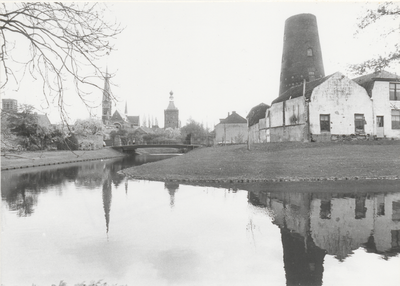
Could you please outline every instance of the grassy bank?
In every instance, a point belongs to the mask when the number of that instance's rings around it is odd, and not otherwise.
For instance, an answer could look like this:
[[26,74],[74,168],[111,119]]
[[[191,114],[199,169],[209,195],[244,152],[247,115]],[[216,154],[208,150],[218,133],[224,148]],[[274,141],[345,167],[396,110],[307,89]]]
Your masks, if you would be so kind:
[[104,159],[119,157],[124,156],[123,154],[116,151],[110,148],[102,148],[104,149],[85,151],[63,151],[31,152],[9,153],[11,152],[2,153],[1,160],[1,170],[4,171],[14,169],[52,165],[69,163],[86,161]]
[[198,149],[181,156],[162,161],[147,164],[127,169],[122,171],[125,175],[138,179],[155,180],[159,181],[204,182],[211,183],[220,182],[225,183],[299,181],[341,180],[380,179],[398,180],[400,176],[400,141],[369,141],[367,142],[350,142],[304,143],[294,142],[259,144],[252,145],[250,152],[245,145],[211,147]]

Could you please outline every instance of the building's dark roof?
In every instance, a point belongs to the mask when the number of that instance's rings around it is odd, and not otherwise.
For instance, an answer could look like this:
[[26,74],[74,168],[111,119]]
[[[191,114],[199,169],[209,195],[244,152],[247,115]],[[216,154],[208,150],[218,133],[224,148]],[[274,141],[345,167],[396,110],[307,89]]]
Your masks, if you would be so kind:
[[374,86],[375,81],[393,81],[400,82],[400,76],[384,71],[379,71],[352,79],[355,82],[365,88],[367,92],[370,97],[372,96],[372,90]]
[[252,108],[247,116],[249,126],[252,126],[258,123],[260,119],[265,118],[265,115],[266,111],[270,106],[266,104],[262,103],[260,103],[260,104]]
[[119,122],[124,121],[124,120],[118,111],[116,110],[112,116],[111,119],[111,121],[117,121]]
[[232,111],[232,114],[228,115],[228,117],[224,119],[220,119],[220,123],[229,124],[246,123],[247,125],[247,120],[238,114],[237,115],[236,111]]
[[51,123],[48,117],[47,118],[47,114],[44,115],[40,114],[36,114],[37,116],[38,124],[42,126],[50,126],[51,124]]
[[132,124],[136,126],[139,126],[139,116],[127,116],[127,121]]
[[139,127],[136,129],[135,129],[134,133],[145,134],[154,134],[154,131],[152,129],[145,126],[141,126]]
[[[272,102],[272,104],[295,98],[302,96],[303,96],[303,85],[299,85],[291,88],[282,94]],[[310,82],[306,82],[305,87],[305,92],[304,94],[306,98],[310,98],[311,95],[314,88],[318,86],[329,79],[333,74],[327,76]]]

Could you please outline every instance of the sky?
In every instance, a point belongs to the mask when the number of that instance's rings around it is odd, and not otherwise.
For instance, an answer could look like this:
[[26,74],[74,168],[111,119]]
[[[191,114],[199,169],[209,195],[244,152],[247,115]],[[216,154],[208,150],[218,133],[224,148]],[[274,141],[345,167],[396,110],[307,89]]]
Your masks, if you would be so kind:
[[[241,117],[246,117],[251,108],[261,103],[270,104],[278,95],[285,19],[300,13],[311,13],[317,17],[317,21],[325,71],[325,76],[339,71],[353,79],[347,68],[349,64],[358,63],[375,55],[384,53],[392,43],[380,40],[381,27],[374,27],[355,36],[357,18],[361,16],[366,8],[366,2],[332,2],[316,1],[312,2],[212,1],[155,1],[151,2],[108,2],[109,10],[105,16],[120,22],[125,29],[114,42],[116,50],[101,62],[101,66],[108,69],[113,74],[111,90],[119,101],[113,105],[113,111],[118,109],[123,115],[126,101],[128,108],[128,115],[139,115],[141,122],[149,119],[160,126],[164,127],[164,111],[169,103],[170,90],[173,92],[175,106],[179,109],[179,118],[183,127],[190,118],[201,123],[212,130],[219,120],[227,117],[229,112],[236,111]],[[38,110],[47,113],[52,123],[58,123],[60,119],[55,108],[48,108],[44,103],[38,82],[27,79],[18,89],[10,85],[2,94],[2,98],[15,98],[21,103],[34,104]],[[71,120],[87,118],[89,114],[83,105],[73,97],[74,90],[70,89],[66,94],[71,96],[67,102]],[[102,91],[95,91],[92,99],[100,104],[102,99]],[[397,27],[399,22],[390,20],[384,24],[388,27]],[[101,107],[91,111],[100,119]],[[388,71],[400,74],[398,67]]]

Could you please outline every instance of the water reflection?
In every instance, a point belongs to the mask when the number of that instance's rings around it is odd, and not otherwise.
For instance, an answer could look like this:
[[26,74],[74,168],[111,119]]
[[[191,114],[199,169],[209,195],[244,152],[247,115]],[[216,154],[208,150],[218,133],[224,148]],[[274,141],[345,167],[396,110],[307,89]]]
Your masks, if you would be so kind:
[[[355,285],[363,279],[362,285],[373,285],[380,281],[386,285],[397,285],[382,280],[396,275],[400,260],[400,191],[369,192],[351,188],[328,192],[308,191],[273,191],[268,187],[244,190],[189,186],[171,182],[164,183],[129,180],[117,172],[121,169],[160,159],[156,157],[132,157],[128,158],[78,164],[57,168],[24,170],[3,172],[1,180],[4,219],[3,223],[4,257],[2,263],[6,279],[3,285],[50,285],[64,279],[70,284],[102,279],[110,284],[167,285]],[[363,259],[369,263],[359,267],[374,277],[369,279],[357,272],[353,258],[361,257],[360,250],[370,257],[379,256],[379,260]],[[355,273],[346,273],[347,264]],[[380,268],[379,273],[367,270]],[[17,269],[24,269],[22,275]]]
[[[77,188],[86,189],[95,189],[102,186],[102,191],[103,205],[106,223],[106,232],[108,233],[109,228],[112,194],[112,184],[117,188],[125,179],[125,190],[128,191],[128,180],[122,175],[118,174],[118,171],[129,167],[138,165],[171,157],[170,155],[151,155],[147,156],[134,156],[101,161],[72,164],[68,167],[62,166],[58,166],[50,169],[46,168],[36,168],[28,170],[15,170],[2,173],[1,182],[2,197],[6,202],[10,211],[16,212],[19,217],[26,217],[32,215],[38,202],[38,195],[41,193],[46,193],[48,189],[57,186],[59,195],[62,195],[64,185],[69,182],[73,182]],[[173,194],[175,191],[172,184],[169,188],[171,195],[171,206],[173,206]]]
[[175,182],[165,182],[165,189],[167,189],[170,196],[170,204],[171,208],[173,208],[175,203],[175,194],[179,188],[179,184]]
[[109,229],[110,215],[111,206],[112,194],[111,183],[111,179],[107,178],[108,179],[104,180],[102,191],[103,204],[106,222],[106,231],[108,234]]
[[324,258],[326,254],[333,255],[338,261],[342,262],[360,247],[366,248],[367,252],[379,254],[385,260],[397,255],[400,251],[400,193],[379,193],[375,194],[367,193],[350,194],[340,193],[287,193],[255,192],[249,191],[248,198],[250,203],[257,206],[266,208],[274,214],[274,224],[278,225],[281,231],[281,235],[284,257],[287,285],[322,285],[323,267]]

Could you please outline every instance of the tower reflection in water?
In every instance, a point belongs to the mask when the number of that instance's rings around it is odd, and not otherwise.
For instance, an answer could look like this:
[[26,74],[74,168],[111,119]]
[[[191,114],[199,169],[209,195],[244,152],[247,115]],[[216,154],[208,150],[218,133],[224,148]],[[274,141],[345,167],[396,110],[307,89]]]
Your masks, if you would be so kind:
[[323,275],[323,262],[326,254],[334,256],[338,261],[343,261],[352,254],[354,250],[362,247],[368,252],[378,253],[384,260],[396,255],[400,252],[400,193],[380,193],[374,194],[366,193],[354,194],[332,193],[300,193],[248,191],[248,200],[252,205],[267,208],[274,218],[274,223],[280,228],[284,257],[287,285],[322,285]]
[[173,208],[175,203],[175,194],[179,188],[179,184],[175,182],[165,182],[165,186],[164,184],[165,189],[167,189],[170,196],[170,207]]

